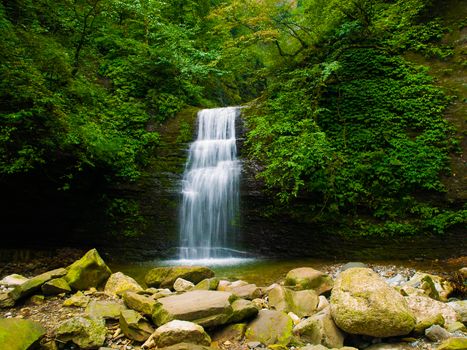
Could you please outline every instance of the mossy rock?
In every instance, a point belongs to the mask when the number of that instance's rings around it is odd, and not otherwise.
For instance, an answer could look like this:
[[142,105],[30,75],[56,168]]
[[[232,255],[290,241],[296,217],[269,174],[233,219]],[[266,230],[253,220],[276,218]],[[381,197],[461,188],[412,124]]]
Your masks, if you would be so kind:
[[105,342],[107,330],[105,324],[105,320],[100,318],[80,317],[73,317],[60,325],[56,331],[56,339],[61,342],[65,343],[71,341],[83,349],[95,349],[101,347]]
[[172,288],[175,281],[179,278],[189,281],[195,284],[200,282],[205,279],[210,278],[214,276],[214,272],[207,267],[199,266],[179,266],[175,267],[161,267],[155,268],[151,270],[146,274],[145,278],[145,282],[148,287]]
[[75,290],[86,290],[92,287],[97,287],[105,283],[111,274],[111,271],[100,256],[95,248],[85,254],[82,258],[76,261],[68,267],[68,271],[65,278],[69,285]]
[[318,295],[328,291],[332,289],[334,282],[330,276],[320,271],[307,267],[303,267],[295,269],[288,272],[286,276],[285,283],[286,286],[294,286],[296,289],[301,290],[311,289],[316,291]]
[[180,343],[189,343],[207,346],[211,345],[211,338],[205,331],[203,327],[192,322],[178,320],[174,320],[158,328],[154,333],[155,342],[158,348],[165,347]]
[[41,287],[42,291],[45,295],[55,295],[63,293],[67,293],[71,292],[71,288],[67,282],[64,278],[57,278],[51,280],[47,282]]
[[254,303],[248,300],[242,299],[238,299],[233,301],[231,305],[233,312],[229,322],[233,322],[233,323],[242,321],[247,320],[252,318],[258,314],[258,309]]
[[36,276],[17,286],[9,293],[10,297],[15,300],[15,301],[31,295],[38,291],[42,286],[44,284],[52,279],[57,278],[64,276],[68,272],[64,269],[60,268],[58,269],[52,270]]
[[293,291],[280,285],[276,285],[268,292],[269,302],[270,306],[279,311],[292,312],[300,317],[304,317],[313,315],[317,309],[319,298],[317,294],[314,290],[309,290]]
[[133,310],[125,310],[120,313],[119,324],[121,329],[123,333],[127,338],[140,342],[144,342],[150,337],[154,330],[150,323],[142,316],[137,312]]
[[126,275],[120,272],[112,274],[107,281],[104,290],[105,293],[111,296],[121,296],[127,291],[132,291],[136,292],[144,290],[133,278]]
[[6,319],[0,318],[0,341],[1,349],[10,350],[28,350],[35,347],[46,333],[46,330],[38,323],[28,320],[14,318]]
[[134,292],[129,291],[123,294],[123,298],[125,305],[129,308],[137,311],[143,314],[143,315],[151,317],[155,309],[156,303],[155,299],[148,296],[138,294]]
[[291,341],[293,337],[292,331],[293,327],[293,320],[286,314],[284,312],[272,310],[260,310],[257,317],[251,322],[250,322],[246,331],[246,342],[257,341],[265,345],[277,344],[288,345]]
[[439,350],[463,350],[467,349],[467,338],[465,337],[455,337],[446,340],[436,349]]

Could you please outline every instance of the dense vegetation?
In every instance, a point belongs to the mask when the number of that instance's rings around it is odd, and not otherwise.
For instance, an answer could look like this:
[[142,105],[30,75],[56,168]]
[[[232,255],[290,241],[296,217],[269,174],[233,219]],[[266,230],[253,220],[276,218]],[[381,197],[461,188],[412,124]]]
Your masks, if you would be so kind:
[[[156,127],[187,106],[214,106],[252,101],[247,114],[249,155],[263,168],[260,176],[276,200],[274,212],[291,212],[307,221],[342,227],[344,233],[391,235],[409,235],[425,232],[441,233],[466,219],[466,211],[458,207],[448,208],[441,199],[445,189],[440,177],[449,175],[449,155],[459,151],[454,128],[442,117],[451,97],[437,85],[425,67],[414,64],[405,58],[407,51],[439,60],[452,58],[454,50],[440,41],[448,30],[439,15],[440,0],[305,0],[301,1],[253,0],[204,1],[116,0],[8,0],[0,3],[0,76],[0,175],[4,182],[17,175],[44,173],[60,190],[68,190],[88,172],[102,174],[106,180],[135,181],[148,163],[160,138]],[[466,24],[459,20],[454,26],[461,27]],[[112,206],[125,205],[114,200]]]

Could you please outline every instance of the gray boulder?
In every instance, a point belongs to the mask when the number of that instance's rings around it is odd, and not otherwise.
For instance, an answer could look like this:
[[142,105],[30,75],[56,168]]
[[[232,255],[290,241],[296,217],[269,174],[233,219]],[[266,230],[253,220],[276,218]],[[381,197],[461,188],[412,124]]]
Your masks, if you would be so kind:
[[154,331],[154,329],[148,321],[142,316],[137,312],[133,310],[123,310],[120,315],[119,322],[120,327],[123,333],[127,338],[140,342],[145,342],[151,335]]
[[125,306],[119,303],[110,301],[99,301],[93,300],[87,305],[85,312],[89,317],[94,318],[114,319],[118,320],[120,317],[120,313],[126,309]]
[[276,310],[286,312],[286,313],[291,312],[302,318],[303,317],[310,316],[315,313],[318,304],[319,298],[316,292],[312,290],[293,291],[280,285],[275,285],[274,287],[269,289],[269,305]]
[[105,326],[105,322],[104,319],[84,317],[73,317],[60,325],[55,332],[57,340],[64,343],[71,341],[82,349],[96,349],[104,345],[107,330]]
[[309,267],[303,267],[295,269],[288,272],[286,276],[285,283],[286,286],[292,286],[299,290],[311,289],[316,291],[318,295],[331,290],[333,286],[333,282],[332,278],[328,275],[322,272]]
[[129,291],[123,294],[123,300],[126,306],[131,309],[135,310],[141,313],[146,316],[152,317],[156,304],[156,300],[152,298],[145,295],[141,295],[137,293]]
[[173,289],[177,292],[185,292],[190,290],[194,288],[195,286],[193,283],[182,278],[177,278],[175,282],[174,281]]
[[265,345],[279,344],[285,346],[289,344],[293,337],[292,331],[293,327],[293,320],[286,314],[284,312],[272,310],[260,310],[257,317],[249,323],[245,334],[247,342],[259,342]]
[[165,347],[180,343],[188,343],[209,346],[211,343],[211,339],[202,326],[191,322],[178,320],[174,320],[156,329],[154,333],[154,339],[158,348]]
[[257,315],[258,309],[256,305],[251,301],[243,299],[238,299],[233,301],[231,305],[233,311],[228,323],[233,323],[242,321],[250,319]]

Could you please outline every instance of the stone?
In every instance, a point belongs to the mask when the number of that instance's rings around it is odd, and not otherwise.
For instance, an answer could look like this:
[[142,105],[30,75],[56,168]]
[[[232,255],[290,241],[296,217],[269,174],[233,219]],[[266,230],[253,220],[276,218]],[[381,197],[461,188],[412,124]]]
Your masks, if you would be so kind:
[[266,309],[268,308],[268,304],[266,300],[265,299],[257,298],[255,299],[253,299],[252,302],[258,309],[258,310],[262,309]]
[[6,276],[0,280],[0,286],[3,286],[9,288],[15,287],[22,284],[28,280],[28,278],[18,274],[13,274]]
[[64,301],[63,306],[68,307],[86,307],[89,303],[91,299],[80,291],[78,291],[73,295],[69,298]]
[[445,340],[451,337],[451,334],[446,330],[442,327],[438,325],[435,325],[431,326],[425,330],[425,336],[432,341],[437,342]]
[[467,337],[454,337],[446,340],[436,349],[438,350],[463,350],[467,349]]
[[416,318],[416,322],[415,331],[419,332],[423,332],[423,330],[435,324],[442,325],[446,323],[452,323],[457,321],[458,316],[452,307],[445,303],[433,299],[427,296],[410,295],[405,298],[409,307]]
[[322,345],[318,344],[316,345],[309,345],[299,348],[301,350],[329,350],[328,348]]
[[295,325],[299,324],[301,322],[301,318],[297,316],[297,315],[292,312],[289,312],[288,315],[292,320],[294,324]]
[[330,276],[322,272],[309,267],[302,267],[300,268],[294,269],[288,272],[286,276],[285,283],[286,286],[294,286],[296,289],[301,290],[310,289],[315,290],[318,295],[326,292],[332,289],[333,285],[333,281]]
[[330,304],[326,297],[325,297],[321,295],[319,298],[318,305],[316,309],[317,312],[323,310],[328,307],[330,306]]
[[462,267],[464,268],[460,268],[459,271],[460,275],[465,279],[467,279],[467,267]]
[[262,295],[261,289],[259,288],[254,284],[250,284],[235,286],[233,282],[227,289],[227,291],[229,291],[236,296],[240,298],[252,300],[258,298],[260,298]]
[[309,290],[294,291],[279,285],[275,285],[269,292],[268,296],[269,300],[269,306],[278,311],[288,312],[292,312],[300,317],[310,316],[315,313],[318,304],[319,298],[315,291]]
[[68,271],[65,278],[69,285],[75,290],[86,290],[92,287],[96,288],[105,283],[111,274],[111,271],[100,256],[95,248],[85,254],[82,258],[76,261],[68,267]]
[[368,268],[368,265],[362,262],[348,262],[341,267],[340,271],[342,272],[352,268]]
[[27,320],[15,318],[0,318],[0,341],[1,349],[10,350],[26,350],[31,349],[38,345],[40,341],[46,334],[46,330],[39,324],[30,320]]
[[242,299],[238,299],[233,301],[231,305],[233,312],[228,322],[234,322],[232,323],[243,321],[252,318],[258,314],[258,309],[254,303],[248,300]]
[[116,319],[118,320],[120,317],[120,313],[125,310],[125,306],[119,303],[110,301],[106,301],[92,300],[87,306],[85,311],[86,315],[92,318]]
[[406,343],[378,343],[380,344],[374,344],[364,349],[366,350],[413,350],[418,349]]
[[104,291],[107,295],[114,296],[121,296],[127,291],[131,291],[136,292],[144,290],[133,278],[126,275],[120,272],[116,272],[111,275],[110,276],[105,285]]
[[220,280],[218,284],[217,291],[227,291],[227,289],[232,283],[230,281],[224,280]]
[[135,310],[141,313],[146,316],[152,317],[152,315],[155,309],[156,302],[153,298],[135,293],[135,292],[128,291],[123,294],[123,300],[126,306],[131,309]]
[[386,279],[386,281],[389,285],[394,287],[403,285],[404,284],[407,282],[407,279],[403,276],[400,274],[396,274],[396,275],[390,278]]
[[404,285],[424,290],[426,295],[430,296],[431,298],[436,299],[442,301],[447,301],[450,294],[454,291],[454,287],[452,283],[442,277],[420,272],[418,272]]
[[466,327],[463,323],[459,322],[452,322],[454,323],[450,323],[444,326],[448,332],[452,333],[460,331],[463,332],[467,332],[467,328]]
[[44,295],[34,295],[27,299],[26,304],[31,305],[40,305],[44,304],[45,300],[45,299]]
[[49,281],[43,284],[41,288],[42,292],[46,295],[57,295],[63,293],[67,293],[71,292],[71,288],[70,287],[64,278],[57,278]]
[[403,296],[390,286],[377,274],[369,268],[351,268],[339,274],[331,294],[331,311],[333,319],[339,328],[348,333],[366,335],[376,337],[387,337],[405,335],[411,332],[415,325],[415,318]]
[[286,313],[274,310],[260,310],[256,318],[248,324],[245,336],[246,336],[246,341],[258,341],[266,345],[276,344],[287,345],[289,344],[293,337],[292,331],[293,327],[293,321]]
[[199,290],[197,291],[190,291],[183,294],[166,297],[158,299],[156,305],[152,318],[155,324],[159,326],[176,319],[180,320],[191,321],[206,327],[210,327],[228,323],[231,317],[233,312],[231,304],[235,298],[230,292],[206,291]]
[[177,278],[182,278],[191,282],[195,284],[198,283],[204,279],[214,277],[214,272],[207,267],[197,266],[177,266],[175,267],[161,267],[155,268],[151,270],[146,274],[145,278],[145,282],[148,287],[172,288],[173,285]]
[[246,323],[239,323],[235,324],[231,324],[213,333],[212,340],[215,342],[222,343],[226,341],[234,341],[239,342],[244,338],[247,326]]
[[293,328],[293,333],[299,336],[301,341],[315,345],[320,344],[329,348],[339,348],[343,347],[344,337],[343,333],[338,329],[331,316],[330,306],[316,314],[304,320]]
[[20,285],[18,285],[9,293],[10,297],[16,301],[20,299],[31,295],[40,290],[41,286],[45,283],[54,278],[61,277],[65,275],[67,271],[62,268],[52,270],[31,278]]
[[107,330],[105,324],[105,320],[100,318],[81,317],[74,317],[64,322],[56,329],[55,334],[57,340],[64,343],[71,341],[82,349],[94,349],[103,346],[106,338],[106,334]]
[[211,339],[202,326],[199,325],[192,322],[177,320],[173,320],[156,329],[154,336],[155,342],[158,348],[165,347],[180,343],[189,343],[208,346],[211,344]]
[[249,349],[253,349],[258,348],[262,346],[261,342],[255,341],[251,342],[249,342],[246,344]]
[[197,284],[194,288],[194,290],[217,290],[219,283],[219,279],[214,277],[215,278],[208,278],[203,280]]
[[137,312],[133,310],[123,310],[120,315],[119,322],[120,328],[125,336],[130,339],[139,342],[145,342],[151,335],[154,331],[154,329],[148,321],[142,316]]
[[213,348],[201,345],[189,343],[181,343],[170,346],[161,348],[158,348],[158,350],[213,350]]
[[458,316],[460,322],[466,323],[467,321],[467,300],[459,300],[457,301],[453,301],[446,303],[454,310],[455,310],[459,317]]
[[175,282],[174,281],[173,289],[177,292],[185,292],[190,290],[194,288],[195,286],[193,283],[182,278],[177,278]]
[[0,309],[3,308],[10,308],[14,306],[15,304],[15,300],[9,296],[9,293],[0,293]]

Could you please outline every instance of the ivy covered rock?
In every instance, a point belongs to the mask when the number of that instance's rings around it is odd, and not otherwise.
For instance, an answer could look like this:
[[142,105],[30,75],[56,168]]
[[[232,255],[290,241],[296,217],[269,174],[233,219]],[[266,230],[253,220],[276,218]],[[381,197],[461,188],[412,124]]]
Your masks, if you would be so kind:
[[98,288],[97,287],[105,283],[111,274],[111,271],[100,256],[95,248],[85,254],[82,258],[76,261],[68,267],[68,271],[65,278],[69,285],[75,290],[86,290],[92,287]]
[[386,283],[382,278],[369,268],[352,268],[340,273],[336,280],[331,296],[331,310],[333,318],[338,327],[348,333],[366,335],[376,337],[387,337],[405,335],[411,332],[414,328],[416,320],[404,297]]
[[293,320],[285,313],[280,311],[270,310],[260,310],[257,317],[249,323],[245,334],[246,340],[252,342],[257,341],[265,345],[279,344],[282,345],[288,345],[293,337],[292,331],[293,327]]
[[155,268],[151,270],[146,274],[145,279],[145,283],[149,287],[172,288],[177,278],[182,278],[196,284],[200,282],[205,279],[209,278],[214,277],[214,272],[207,267],[197,266],[178,266],[174,267],[161,267]]
[[105,324],[105,320],[101,318],[79,317],[73,317],[60,325],[56,330],[56,339],[61,342],[65,343],[71,341],[82,349],[95,349],[101,347],[105,342],[107,330]]
[[309,267],[303,267],[295,269],[288,272],[286,276],[285,283],[286,286],[292,286],[300,290],[311,289],[315,290],[318,295],[328,291],[332,289],[333,285],[333,281],[330,276],[322,272]]
[[46,330],[39,324],[33,321],[15,318],[5,319],[0,317],[0,348],[6,350],[27,350],[32,349],[39,344],[40,341],[46,333]]
[[111,275],[107,281],[105,285],[104,292],[109,295],[114,296],[119,296],[123,295],[127,291],[132,291],[136,292],[144,290],[133,278],[126,275],[120,272],[116,272]]
[[155,342],[158,348],[165,347],[180,343],[189,343],[207,346],[211,345],[211,339],[202,326],[191,322],[178,320],[174,320],[156,329],[154,336]]

